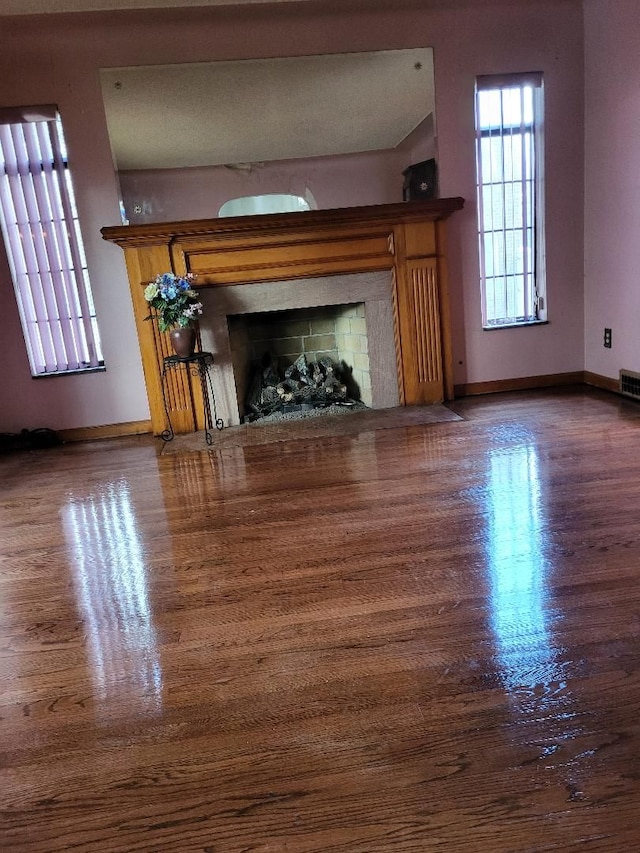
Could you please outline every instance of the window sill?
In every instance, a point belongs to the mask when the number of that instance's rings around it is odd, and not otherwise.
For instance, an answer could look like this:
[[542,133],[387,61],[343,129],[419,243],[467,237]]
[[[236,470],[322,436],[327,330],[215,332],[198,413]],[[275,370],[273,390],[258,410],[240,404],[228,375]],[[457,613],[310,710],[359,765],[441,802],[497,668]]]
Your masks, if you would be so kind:
[[38,380],[43,379],[68,376],[75,376],[83,374],[106,372],[106,367],[102,364],[101,366],[79,369],[70,370],[39,374],[34,376],[32,374],[32,379]]
[[483,331],[494,331],[504,329],[509,329],[535,326],[546,325],[550,322],[547,320],[534,320],[532,321],[508,323],[497,325],[487,326],[483,326]]

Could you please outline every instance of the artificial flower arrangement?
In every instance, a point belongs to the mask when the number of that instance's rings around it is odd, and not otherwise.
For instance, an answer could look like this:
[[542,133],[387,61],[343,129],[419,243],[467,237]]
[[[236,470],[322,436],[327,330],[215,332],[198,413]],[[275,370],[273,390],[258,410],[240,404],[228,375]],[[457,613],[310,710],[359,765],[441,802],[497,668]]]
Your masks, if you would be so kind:
[[159,274],[145,287],[144,296],[151,308],[155,309],[155,313],[151,313],[144,319],[153,319],[157,318],[160,331],[165,332],[175,328],[186,328],[192,325],[197,316],[202,314],[202,304],[199,300],[197,292],[193,289],[192,285],[196,278],[195,274],[189,273],[184,276],[179,276],[169,272]]

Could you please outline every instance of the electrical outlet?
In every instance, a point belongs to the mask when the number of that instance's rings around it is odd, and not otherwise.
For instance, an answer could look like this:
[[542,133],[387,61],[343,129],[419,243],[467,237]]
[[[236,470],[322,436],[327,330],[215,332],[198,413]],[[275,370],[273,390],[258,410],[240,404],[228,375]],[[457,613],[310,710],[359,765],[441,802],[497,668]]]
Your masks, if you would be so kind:
[[612,348],[612,332],[611,328],[604,328],[604,348]]

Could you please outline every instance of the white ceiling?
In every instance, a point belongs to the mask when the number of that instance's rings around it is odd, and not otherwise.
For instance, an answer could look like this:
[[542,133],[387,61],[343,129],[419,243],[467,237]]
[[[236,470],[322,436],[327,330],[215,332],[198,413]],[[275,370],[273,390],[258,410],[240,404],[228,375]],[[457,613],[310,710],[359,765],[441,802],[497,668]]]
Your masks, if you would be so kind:
[[[101,75],[107,119],[116,166],[120,170],[248,163],[395,148],[434,108],[432,50],[423,49],[344,55],[111,69],[103,69]],[[243,5],[266,3],[305,2],[309,0],[0,0],[0,16],[32,14]]]
[[389,149],[394,148],[434,110],[433,63],[431,48],[292,58],[150,66],[101,70],[101,81],[110,137],[117,169],[122,170],[248,163]]
[[241,5],[270,2],[291,2],[291,0],[0,0],[0,16],[5,15],[37,14],[50,13],[101,11],[127,9],[172,8],[206,6]]

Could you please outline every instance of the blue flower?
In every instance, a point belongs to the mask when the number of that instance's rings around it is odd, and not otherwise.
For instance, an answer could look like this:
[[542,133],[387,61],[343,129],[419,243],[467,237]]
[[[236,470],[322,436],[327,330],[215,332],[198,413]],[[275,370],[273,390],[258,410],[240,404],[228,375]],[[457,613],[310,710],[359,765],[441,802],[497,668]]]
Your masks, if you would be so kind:
[[178,292],[174,284],[172,284],[164,289],[162,293],[162,297],[166,300],[174,300],[177,296]]
[[158,273],[153,281],[148,283],[144,292],[145,299],[155,311],[149,314],[146,319],[157,319],[160,331],[164,332],[175,327],[183,327],[191,324],[202,311],[202,307],[198,301],[198,295],[192,285],[197,276],[191,273],[181,276],[169,272],[167,273]]

